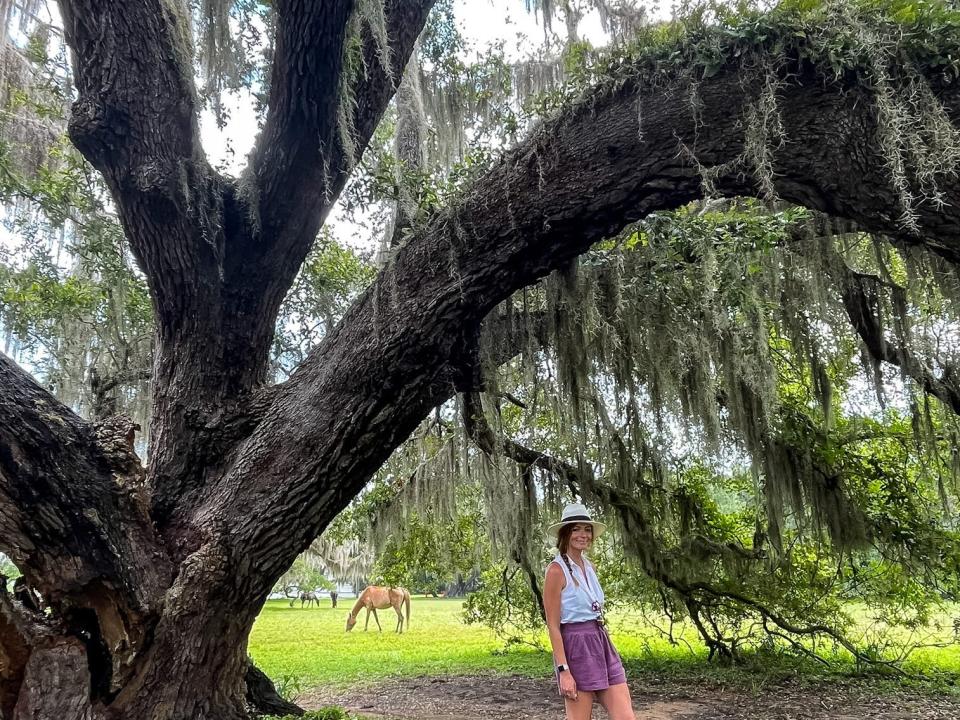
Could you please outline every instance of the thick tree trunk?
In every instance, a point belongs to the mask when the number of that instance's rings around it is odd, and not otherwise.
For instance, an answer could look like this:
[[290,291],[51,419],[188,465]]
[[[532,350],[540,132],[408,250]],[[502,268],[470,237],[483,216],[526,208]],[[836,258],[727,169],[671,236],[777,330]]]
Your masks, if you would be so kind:
[[[277,2],[277,58],[266,125],[242,184],[216,176],[198,145],[192,75],[183,19],[169,0],[61,0],[80,93],[70,131],[79,149],[106,175],[126,231],[149,282],[157,316],[158,352],[154,377],[155,453],[146,474],[130,457],[128,429],[120,422],[92,428],[59,404],[8,361],[0,357],[0,551],[9,552],[50,607],[49,615],[34,613],[4,597],[0,609],[0,708],[16,720],[238,720],[245,716],[246,636],[274,582],[434,406],[475,380],[477,334],[481,321],[497,303],[635,220],[702,196],[701,174],[680,148],[694,148],[699,162],[715,168],[740,161],[747,145],[743,124],[762,88],[731,66],[698,83],[699,112],[694,115],[684,83],[636,76],[604,87],[551,121],[503,158],[406,244],[339,325],[282,387],[266,388],[264,370],[276,309],[350,169],[349,151],[335,135],[340,67],[351,2]],[[789,142],[773,156],[776,190],[787,200],[858,221],[864,228],[902,234],[888,210],[895,202],[874,136],[876,117],[868,90],[856,83],[824,78],[804,63],[790,69],[778,96]],[[390,0],[386,5],[393,71],[380,67],[375,39],[364,29],[365,74],[355,79],[354,144],[367,144],[428,12],[431,0]],[[948,257],[959,259],[957,201],[939,211],[920,207],[921,241]],[[755,195],[759,189],[738,170],[716,178],[719,192]],[[960,111],[960,90],[945,85],[944,100],[955,119]],[[960,201],[955,184],[947,199]]]
[[[7,597],[0,626],[0,714],[3,718],[218,719],[246,718],[245,699],[265,701],[271,709],[296,710],[271,693],[266,676],[250,670],[245,640],[273,578],[231,540],[236,517],[197,517],[205,487],[224,474],[236,443],[251,433],[277,394],[263,386],[277,309],[327,212],[348,177],[352,162],[336,138],[343,45],[355,2],[277,3],[277,56],[266,128],[242,184],[212,172],[199,145],[189,32],[181,7],[163,0],[61,0],[66,36],[72,50],[78,94],[69,128],[76,146],[104,175],[154,302],[158,340],[153,376],[154,451],[146,473],[131,457],[129,427],[116,420],[95,429],[74,416],[5,359],[0,357],[0,542],[52,610],[48,615],[32,613]],[[365,25],[361,39],[366,71],[355,80],[354,145],[361,153],[385,108],[433,0],[388,0],[386,17],[392,67],[381,67],[375,40]]]
[[250,625],[223,617],[219,623],[207,621],[180,626],[165,624],[155,646],[137,656],[131,668],[130,678],[116,695],[97,693],[97,668],[90,669],[90,661],[95,655],[83,640],[68,634],[45,637],[33,643],[19,682],[15,705],[2,717],[17,720],[89,720],[93,719],[130,720],[149,718],[195,718],[199,720],[244,720],[248,717],[245,684],[248,662],[243,649]]

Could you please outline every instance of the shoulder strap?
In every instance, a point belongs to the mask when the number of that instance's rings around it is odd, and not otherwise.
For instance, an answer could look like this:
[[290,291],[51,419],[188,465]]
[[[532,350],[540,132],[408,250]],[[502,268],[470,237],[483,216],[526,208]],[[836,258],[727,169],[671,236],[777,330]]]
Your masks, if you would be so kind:
[[596,573],[595,566],[584,556],[585,566],[585,578],[589,586],[593,589],[600,591],[599,579]]
[[[581,571],[585,582],[582,584],[578,584],[578,587],[591,604],[595,603],[602,606],[596,591],[599,590],[599,583],[592,565],[586,557],[584,557],[584,567]],[[602,609],[599,614],[602,616]]]

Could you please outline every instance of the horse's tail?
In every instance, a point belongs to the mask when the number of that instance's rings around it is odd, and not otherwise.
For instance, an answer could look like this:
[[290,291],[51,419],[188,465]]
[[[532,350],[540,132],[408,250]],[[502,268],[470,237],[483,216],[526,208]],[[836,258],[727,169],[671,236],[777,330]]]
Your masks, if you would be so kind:
[[411,599],[410,592],[404,588],[404,601],[406,608],[406,618],[407,628],[409,631],[410,617],[411,603]]

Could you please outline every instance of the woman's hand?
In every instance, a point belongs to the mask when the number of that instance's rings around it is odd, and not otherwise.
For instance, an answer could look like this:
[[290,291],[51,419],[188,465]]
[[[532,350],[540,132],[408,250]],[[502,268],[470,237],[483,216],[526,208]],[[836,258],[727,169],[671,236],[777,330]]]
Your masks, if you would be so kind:
[[559,683],[562,697],[577,701],[578,693],[575,680],[569,670],[565,670],[559,673]]

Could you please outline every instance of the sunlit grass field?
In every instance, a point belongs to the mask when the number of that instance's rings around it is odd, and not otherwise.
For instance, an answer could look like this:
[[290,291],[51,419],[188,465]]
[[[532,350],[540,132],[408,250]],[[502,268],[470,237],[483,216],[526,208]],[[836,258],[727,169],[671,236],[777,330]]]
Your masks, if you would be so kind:
[[[545,677],[551,674],[552,662],[549,653],[518,645],[504,653],[502,642],[487,628],[461,622],[462,600],[413,597],[410,629],[398,636],[393,631],[397,619],[392,609],[378,611],[384,631],[379,634],[371,616],[371,631],[363,631],[364,613],[360,614],[356,628],[348,634],[343,630],[352,599],[343,598],[336,611],[325,598],[319,608],[289,607],[288,601],[268,601],[253,629],[249,650],[257,664],[285,690],[299,692],[318,685],[339,686],[370,682],[389,677],[495,672]],[[671,644],[656,628],[636,614],[622,613],[611,618],[612,636],[632,675],[652,671],[701,676],[708,673],[719,681],[738,679],[754,683],[769,675],[822,678],[828,669],[809,660],[755,658],[744,667],[724,669],[706,663],[706,652],[689,627],[674,633],[677,644]],[[909,673],[922,674],[947,687],[960,680],[960,646],[952,642],[952,620],[944,615],[941,632],[927,640],[946,643],[946,647],[916,649],[903,667]],[[839,672],[853,672],[854,665],[840,661]]]
[[328,599],[321,600],[321,608],[289,607],[287,601],[268,601],[256,623],[250,638],[250,653],[258,665],[275,680],[283,683],[295,678],[303,688],[321,684],[348,684],[387,677],[484,672],[507,672],[534,675],[550,674],[551,664],[548,654],[532,650],[512,650],[506,654],[495,653],[503,646],[487,628],[465,625],[460,619],[462,600],[425,598],[413,596],[410,628],[401,635],[394,634],[396,615],[392,609],[378,611],[383,632],[378,633],[372,616],[370,622],[371,630],[364,632],[364,611],[359,615],[357,626],[349,634],[344,631],[346,617],[354,599],[344,597],[336,610],[331,609]]

